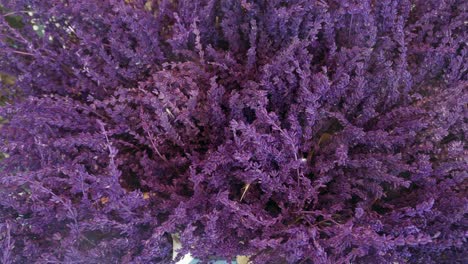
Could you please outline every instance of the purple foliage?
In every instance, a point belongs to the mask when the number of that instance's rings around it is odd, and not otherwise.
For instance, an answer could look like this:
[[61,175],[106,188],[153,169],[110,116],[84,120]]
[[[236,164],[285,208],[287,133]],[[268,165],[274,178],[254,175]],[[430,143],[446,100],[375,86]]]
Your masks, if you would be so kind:
[[[256,0],[81,0],[0,0],[0,74],[16,78],[14,82],[1,81],[1,96],[10,98],[0,109],[0,114],[5,120],[0,130],[1,151],[9,155],[0,162],[0,259],[6,263],[171,263],[172,251],[171,234],[179,233],[185,251],[207,262],[213,257],[231,259],[238,255],[249,255],[254,263],[459,263],[466,262],[468,229],[467,131],[468,2],[463,0]],[[46,27],[41,35],[37,25]]]

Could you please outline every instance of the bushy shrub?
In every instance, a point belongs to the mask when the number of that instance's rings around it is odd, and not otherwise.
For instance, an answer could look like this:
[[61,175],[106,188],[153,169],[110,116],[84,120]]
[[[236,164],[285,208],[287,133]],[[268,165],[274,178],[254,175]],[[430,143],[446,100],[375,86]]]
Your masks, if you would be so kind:
[[172,251],[171,234],[179,234],[183,247],[180,256],[188,252],[207,263],[212,257],[229,259],[245,254],[255,263],[461,263],[467,255],[467,72],[466,0],[317,0],[153,0],[78,0],[0,0],[0,49],[1,95],[8,100],[0,109],[4,121],[0,131],[1,151],[7,155],[1,162],[0,237],[2,263],[171,263]]

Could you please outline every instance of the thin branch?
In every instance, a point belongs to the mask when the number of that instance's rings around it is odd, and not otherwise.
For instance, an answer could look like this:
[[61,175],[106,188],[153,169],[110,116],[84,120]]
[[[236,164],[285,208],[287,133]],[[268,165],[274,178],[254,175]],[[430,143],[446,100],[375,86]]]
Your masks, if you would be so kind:
[[[21,51],[15,50],[11,50],[12,53],[14,53],[22,55],[30,56],[35,57],[35,55],[31,53]],[[7,52],[9,50],[3,50],[3,52]]]
[[148,131],[146,131],[147,133],[148,139],[149,139],[153,149],[157,154],[159,157],[165,161],[167,161],[167,158],[161,154],[156,146],[156,145],[153,138],[155,136],[153,135]]
[[244,191],[243,192],[241,196],[240,201],[242,201],[245,196],[246,193],[250,187],[251,184],[246,184],[243,188]]
[[5,17],[20,13],[25,13],[29,14],[30,13],[35,13],[32,11],[12,11],[14,12],[10,12],[2,15],[4,16],[2,17]]

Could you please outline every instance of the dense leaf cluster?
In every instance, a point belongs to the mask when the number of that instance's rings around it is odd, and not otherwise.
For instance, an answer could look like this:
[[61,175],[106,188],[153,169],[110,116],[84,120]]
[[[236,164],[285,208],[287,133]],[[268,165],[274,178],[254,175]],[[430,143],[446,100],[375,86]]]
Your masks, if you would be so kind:
[[229,259],[246,254],[255,263],[461,263],[467,255],[467,117],[467,4],[464,0],[177,0],[99,0],[0,0],[0,48],[1,96],[9,101],[0,108],[0,115],[5,119],[0,130],[1,150],[7,157],[1,161],[0,190],[0,249],[3,263],[170,263],[172,255],[171,234],[180,234],[183,250],[207,262],[213,257]]

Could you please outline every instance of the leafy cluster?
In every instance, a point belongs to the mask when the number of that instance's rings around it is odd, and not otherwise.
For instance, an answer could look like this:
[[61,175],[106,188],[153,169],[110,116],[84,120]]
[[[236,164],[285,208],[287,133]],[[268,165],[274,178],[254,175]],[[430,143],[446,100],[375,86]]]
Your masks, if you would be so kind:
[[468,202],[467,159],[467,81],[468,55],[466,22],[468,2],[461,0],[139,0],[49,0],[0,0],[0,95],[8,100],[0,108],[3,121],[0,130],[1,151],[6,154],[0,165],[0,260],[5,263],[171,263],[173,234],[178,234],[183,246],[179,256],[187,252],[204,261],[246,255],[255,263],[461,263],[467,255]]

